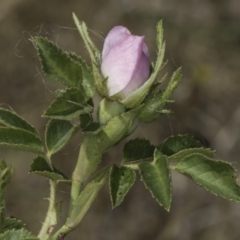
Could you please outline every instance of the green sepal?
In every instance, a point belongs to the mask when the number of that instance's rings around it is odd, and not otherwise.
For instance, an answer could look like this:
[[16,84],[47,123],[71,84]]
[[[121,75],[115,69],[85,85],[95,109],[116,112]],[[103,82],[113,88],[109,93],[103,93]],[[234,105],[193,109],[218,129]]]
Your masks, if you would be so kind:
[[106,83],[106,79],[103,78],[99,70],[100,66],[101,58],[101,54],[94,44],[89,36],[88,31],[88,29],[85,23],[85,22],[82,21],[80,22],[75,14],[73,12],[73,17],[74,21],[83,40],[90,57],[92,64],[92,70],[94,81],[95,86],[98,92],[102,97],[106,97],[108,95],[107,90]]
[[100,124],[105,125],[109,120],[118,115],[124,113],[126,109],[125,108],[120,102],[116,101],[107,100],[105,97],[100,103],[99,105],[98,112],[98,120]]
[[82,219],[83,217],[90,207],[106,180],[108,175],[108,168],[105,168],[99,172],[93,179],[90,183],[88,183],[78,198],[69,216],[68,217],[66,224],[69,228],[75,228],[79,223]]
[[171,178],[170,173],[167,162],[167,157],[162,154],[158,149],[155,149],[154,156],[154,160],[152,163],[146,162],[141,162],[139,165],[140,172],[142,181],[143,181],[147,189],[150,191],[152,195],[160,205],[164,207],[168,212],[170,208],[172,195],[171,190],[172,190],[171,183]]
[[38,133],[36,129],[31,125],[23,119],[16,114],[9,110],[0,108],[0,123],[1,123],[7,127],[15,128],[19,128],[30,132],[38,136]]
[[70,182],[63,173],[56,168],[54,166],[52,170],[49,165],[43,157],[37,156],[33,161],[30,167],[30,171],[28,172],[35,174],[40,175],[47,178],[55,181]]
[[213,160],[204,155],[198,154],[193,154],[186,157],[179,162],[176,166],[171,166],[172,169],[181,173],[187,176],[193,180],[197,184],[201,186],[214,194],[233,201],[240,202],[240,186],[236,182],[236,170],[228,163],[223,161],[217,160]]
[[176,72],[174,72],[172,77],[167,87],[164,92],[159,93],[155,96],[144,103],[144,107],[143,108],[139,114],[139,119],[143,122],[151,122],[157,119],[157,118],[162,112],[164,107],[168,102],[171,95],[180,82],[182,76],[181,69],[180,67]]
[[11,230],[3,232],[5,233],[0,234],[0,239],[3,240],[21,240],[32,239],[37,240],[38,238],[34,236],[29,232],[25,229],[19,229],[17,230],[13,229]]
[[44,148],[42,143],[40,139],[34,134],[28,131],[21,129],[18,128],[0,127],[0,146],[8,147],[11,148],[19,150],[31,152],[39,154],[43,154],[44,152]]
[[120,102],[127,108],[133,108],[139,105],[145,98],[156,80],[158,74],[162,68],[164,55],[165,53],[165,43],[163,43],[163,32],[162,21],[160,21],[157,26],[157,45],[158,49],[157,54],[157,60],[152,73],[150,77],[144,84],[125,99]]
[[57,152],[65,146],[71,139],[77,131],[77,128],[73,126],[71,122],[64,120],[51,119],[48,123],[46,129],[45,137],[46,139],[46,146],[48,151],[48,155],[50,156],[55,153]]
[[86,99],[84,95],[79,89],[73,88],[69,88],[67,89],[57,96],[56,100],[53,101],[48,109],[44,112],[43,117],[47,117],[55,119],[66,120],[70,120],[82,114],[90,113],[93,109],[91,105],[86,102]]
[[175,135],[166,139],[160,144],[158,148],[162,153],[163,154],[167,156],[170,156],[179,152],[186,149],[197,148],[201,148],[202,146],[199,141],[198,141],[194,139],[190,136],[186,135]]
[[112,205],[112,208],[119,206],[122,202],[124,198],[134,183],[136,178],[136,174],[135,174],[134,170],[131,169],[123,166],[119,167],[115,165],[113,165],[110,171],[109,186],[110,184],[110,193]]
[[101,55],[101,54],[97,48],[94,44],[89,36],[88,31],[88,29],[85,23],[85,22],[82,21],[80,22],[74,12],[73,15],[73,19],[76,26],[83,40],[89,54],[92,62],[95,63],[100,63]]
[[127,142],[124,147],[123,153],[123,157],[122,164],[126,165],[127,166],[130,164],[134,164],[144,160],[145,161],[149,161],[153,160],[153,157],[155,148],[148,140],[144,139],[134,139]]
[[57,46],[52,42],[45,38],[41,37],[35,37],[31,39],[35,45],[38,51],[39,56],[41,61],[43,70],[50,79],[58,81],[64,84],[69,87],[75,87],[79,88],[82,84],[82,69],[78,62],[74,61],[69,55],[69,53],[63,51]]

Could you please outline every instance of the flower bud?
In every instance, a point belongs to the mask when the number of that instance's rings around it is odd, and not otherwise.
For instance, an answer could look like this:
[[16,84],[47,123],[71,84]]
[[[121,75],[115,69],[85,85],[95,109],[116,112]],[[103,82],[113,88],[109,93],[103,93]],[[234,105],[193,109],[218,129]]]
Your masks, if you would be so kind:
[[102,54],[102,59],[101,70],[104,77],[107,78],[107,85],[108,93],[109,97],[116,96],[120,101],[126,98],[130,95],[147,81],[150,75],[150,64],[148,48],[144,42],[144,36],[136,36],[132,35],[128,29],[122,26],[116,26],[109,32],[104,42]]

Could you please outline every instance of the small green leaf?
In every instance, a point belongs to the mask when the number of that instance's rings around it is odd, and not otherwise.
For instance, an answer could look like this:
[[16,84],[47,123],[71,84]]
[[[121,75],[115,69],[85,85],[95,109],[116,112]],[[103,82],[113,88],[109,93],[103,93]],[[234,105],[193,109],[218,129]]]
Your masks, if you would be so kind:
[[29,132],[25,130],[14,128],[0,127],[0,146],[3,146],[19,150],[32,152],[35,153],[40,154],[44,153],[44,148],[40,139],[30,132]]
[[170,156],[179,152],[186,149],[191,148],[201,148],[202,146],[200,143],[191,137],[187,135],[177,135],[167,138],[166,140],[162,142],[158,148],[164,155]]
[[75,228],[79,223],[82,219],[90,207],[95,198],[105,182],[108,174],[108,170],[109,169],[105,168],[103,170],[98,173],[90,183],[89,182],[78,198],[67,220],[67,226],[71,228]]
[[181,160],[187,156],[195,153],[201,154],[207,157],[212,158],[214,157],[214,151],[210,149],[202,148],[188,148],[190,149],[185,149],[176,153],[177,154],[174,154],[168,157],[168,161],[173,162],[177,162]]
[[58,81],[70,87],[80,87],[82,83],[82,70],[80,65],[69,56],[69,54],[63,51],[52,42],[45,38],[39,37],[34,37],[32,40],[35,45],[36,45],[40,59],[42,64],[43,70],[50,79]]
[[25,227],[25,224],[22,223],[22,221],[15,218],[6,218],[4,222],[4,231],[12,230],[13,229],[17,229],[15,230],[21,229]]
[[82,78],[83,76],[82,83],[83,89],[85,90],[85,94],[88,100],[90,98],[94,95],[95,91],[95,88],[93,75],[91,70],[86,63],[81,57],[76,55],[77,54],[71,53],[70,56],[74,61],[78,62],[82,69]]
[[171,179],[170,174],[167,163],[167,159],[157,148],[154,153],[154,161],[151,163],[145,162],[141,162],[139,165],[140,172],[142,180],[144,183],[147,189],[151,192],[152,196],[156,199],[158,203],[162,206],[168,211],[169,211],[171,202]]
[[27,238],[33,239],[31,238],[36,239],[38,238],[36,238],[29,232],[25,229],[17,229],[19,230],[12,229],[14,230],[10,230],[5,232],[1,234],[0,235],[0,239],[3,240],[22,240]]
[[112,203],[112,206],[113,208],[121,204],[121,203],[128,192],[134,183],[136,178],[135,172],[133,170],[126,167],[118,167],[115,165],[111,168],[110,175],[110,191]]
[[151,145],[149,141],[145,139],[135,139],[127,142],[124,147],[123,154],[123,164],[130,163],[142,160],[152,160],[153,158],[155,146]]
[[193,154],[186,157],[179,162],[176,166],[171,168],[189,177],[197,184],[208,190],[213,193],[220,196],[232,201],[240,202],[240,186],[236,182],[236,171],[229,163],[221,161],[216,161],[209,158],[203,155],[199,154]]
[[71,122],[64,120],[59,120],[53,119],[51,120],[50,120],[47,126],[45,135],[46,137],[46,146],[48,151],[48,155],[50,156],[55,153],[57,152],[67,144],[75,133],[76,133],[76,129],[71,123]]
[[78,89],[74,88],[71,88],[67,89],[58,96],[56,100],[54,100],[48,109],[44,112],[43,116],[55,119],[68,120],[70,120],[80,115],[80,114],[84,114],[88,113],[92,111],[92,106],[86,103],[86,100],[83,94]]
[[27,122],[17,115],[17,114],[5,109],[0,108],[0,123],[1,123],[6,126],[9,127],[15,128],[19,128],[30,132],[38,136],[38,133],[36,129]]
[[37,174],[55,181],[65,181],[66,179],[66,178],[63,173],[62,173],[54,167],[53,170],[50,167],[46,161],[43,157],[37,156],[33,161],[33,162],[30,167],[30,173]]

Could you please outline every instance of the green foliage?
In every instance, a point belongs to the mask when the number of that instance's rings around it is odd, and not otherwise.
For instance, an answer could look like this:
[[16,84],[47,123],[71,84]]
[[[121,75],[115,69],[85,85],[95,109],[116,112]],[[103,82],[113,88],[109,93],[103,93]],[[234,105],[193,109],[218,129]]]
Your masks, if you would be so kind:
[[44,148],[42,143],[38,137],[34,134],[28,131],[21,129],[18,128],[0,127],[0,146],[10,147],[11,148],[24,151],[27,151],[39,154],[43,154],[44,152]]
[[110,194],[112,202],[112,206],[113,208],[121,204],[125,196],[128,192],[134,183],[136,178],[135,172],[133,170],[126,167],[119,167],[115,165],[111,168],[110,175],[110,184],[109,182],[110,188]]
[[213,158],[214,156],[214,151],[210,149],[204,148],[188,148],[190,149],[185,149],[176,153],[177,154],[174,154],[168,157],[168,161],[171,162],[177,162],[181,160],[187,156],[192,154],[195,153],[201,154],[207,156],[205,157]]
[[62,173],[57,169],[54,166],[53,169],[52,169],[43,157],[37,156],[33,161],[33,162],[30,167],[30,173],[34,173],[35,174],[40,175],[49,179],[56,181],[67,181],[67,180],[63,173]]
[[69,142],[72,137],[76,132],[77,129],[71,124],[71,122],[64,120],[59,120],[54,119],[50,120],[47,126],[45,135],[46,139],[46,146],[48,151],[48,155],[50,156],[55,153],[59,151],[61,149]]
[[40,59],[42,64],[43,70],[50,79],[58,81],[70,87],[75,87],[79,88],[82,84],[82,71],[81,67],[78,62],[74,61],[69,55],[69,53],[64,52],[59,48],[52,42],[45,38],[39,37],[34,37],[32,40],[35,45],[36,45]]
[[71,52],[69,56],[75,61],[78,62],[82,69],[82,85],[85,92],[86,97],[87,99],[91,98],[94,94],[95,92],[95,88],[93,75],[91,70],[86,63],[81,57],[76,55],[77,54],[72,53]]
[[83,132],[93,132],[98,130],[101,126],[99,123],[95,122],[93,122],[92,115],[88,114],[84,114],[80,115],[80,127]]
[[215,194],[228,199],[239,202],[240,200],[240,186],[236,182],[236,170],[228,163],[221,161],[215,161],[211,159],[206,156],[196,153],[191,155],[187,156],[179,162],[176,166],[172,167],[175,170],[191,178],[194,182]]
[[123,159],[122,163],[125,164],[134,163],[139,161],[142,160],[148,161],[153,159],[154,151],[155,147],[152,145],[151,145],[149,141],[145,139],[135,139],[127,142],[124,147],[123,154]]
[[0,235],[0,239],[3,240],[38,240],[38,238],[34,237],[31,233],[24,229],[17,229],[19,230],[12,229],[14,230],[10,230],[5,232],[1,234]]
[[146,162],[141,162],[139,165],[140,172],[142,180],[144,183],[147,189],[151,192],[152,196],[156,199],[158,203],[162,206],[168,211],[169,211],[171,202],[171,180],[170,173],[168,167],[167,161],[167,157],[163,155],[162,154],[157,148],[154,153],[154,160],[152,163]]
[[158,148],[164,155],[170,156],[179,152],[186,149],[197,148],[201,148],[202,146],[199,142],[195,140],[191,137],[187,135],[176,135],[168,138],[161,143]]
[[109,169],[105,168],[97,174],[90,183],[89,182],[78,198],[67,220],[67,225],[71,228],[75,228],[82,219],[83,217],[90,207],[95,198],[105,182],[108,174],[108,170]]
[[17,114],[5,109],[0,108],[0,123],[8,127],[15,128],[19,128],[30,132],[38,136],[38,133],[36,129],[27,122],[17,115]]
[[12,229],[18,230],[24,228],[25,228],[25,224],[22,223],[22,221],[15,218],[5,218],[4,223],[4,231],[14,230]]
[[59,95],[52,103],[48,109],[44,112],[43,116],[55,119],[66,120],[70,120],[82,114],[90,113],[93,109],[91,105],[86,102],[87,99],[85,98],[84,93],[82,93],[79,89],[73,88],[68,88]]

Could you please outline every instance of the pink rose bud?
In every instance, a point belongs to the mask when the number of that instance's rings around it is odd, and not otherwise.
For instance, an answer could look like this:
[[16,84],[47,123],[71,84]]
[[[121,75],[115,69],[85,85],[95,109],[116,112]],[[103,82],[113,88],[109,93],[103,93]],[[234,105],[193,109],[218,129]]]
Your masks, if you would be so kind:
[[128,29],[122,26],[117,26],[110,30],[105,40],[102,53],[102,60],[101,69],[103,76],[107,78],[107,84],[108,94],[110,97],[116,94],[122,99],[127,97],[145,83],[148,79],[150,75],[150,62],[148,48],[144,41],[144,36],[138,36],[132,35]]

